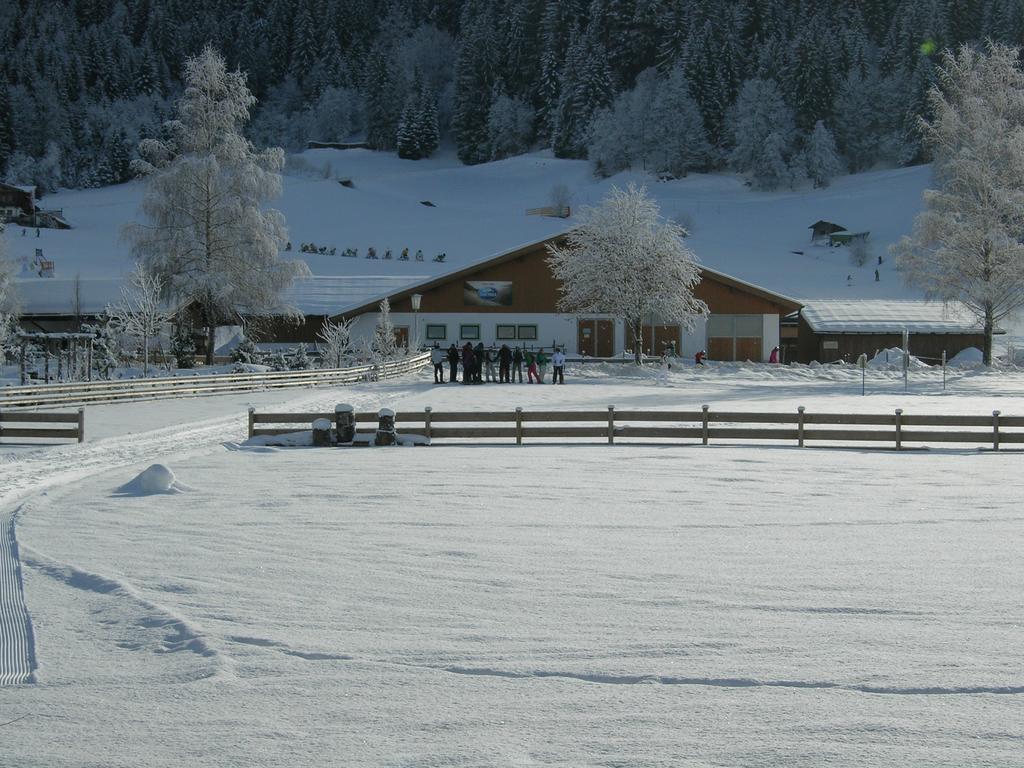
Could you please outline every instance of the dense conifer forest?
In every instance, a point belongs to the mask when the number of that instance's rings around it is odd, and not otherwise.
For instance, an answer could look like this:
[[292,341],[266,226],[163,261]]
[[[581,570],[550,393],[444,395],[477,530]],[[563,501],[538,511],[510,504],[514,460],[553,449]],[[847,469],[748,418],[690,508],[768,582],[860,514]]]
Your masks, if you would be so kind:
[[139,139],[159,136],[180,91],[183,62],[211,42],[233,66],[245,71],[259,103],[249,132],[256,143],[297,149],[309,141],[360,141],[413,158],[428,156],[440,143],[452,143],[465,163],[480,163],[539,147],[551,147],[558,157],[590,158],[596,173],[607,175],[630,165],[665,175],[725,167],[747,174],[756,186],[773,188],[806,178],[823,185],[836,173],[923,160],[916,124],[933,80],[937,53],[945,48],[987,40],[1024,45],[1024,4],[1015,0],[404,0],[9,0],[0,9],[0,179],[52,188],[97,186],[125,181]]

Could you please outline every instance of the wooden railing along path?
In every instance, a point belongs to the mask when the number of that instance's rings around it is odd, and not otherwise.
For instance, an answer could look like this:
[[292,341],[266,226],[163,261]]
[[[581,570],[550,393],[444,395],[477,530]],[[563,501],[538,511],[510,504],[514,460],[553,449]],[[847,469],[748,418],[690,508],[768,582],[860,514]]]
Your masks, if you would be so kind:
[[[777,441],[793,442],[802,447],[809,443],[890,443],[899,451],[911,443],[955,443],[981,445],[997,450],[1004,444],[1024,443],[1024,431],[1006,431],[1024,428],[1024,416],[1003,416],[996,410],[989,416],[910,415],[899,409],[891,414],[808,413],[802,406],[795,413],[717,412],[704,405],[700,411],[620,410],[611,405],[604,411],[526,411],[520,407],[510,411],[477,411],[435,412],[431,409],[396,412],[394,422],[399,433],[424,436],[430,439],[514,440],[517,445],[529,439],[599,438],[611,446],[618,440],[652,439],[697,440],[707,446],[712,440]],[[337,420],[337,413],[262,413],[249,409],[249,436],[278,435],[309,429],[317,419]],[[378,412],[355,413],[357,433],[377,432]]]
[[[85,438],[85,419],[84,408],[72,413],[46,413],[26,411],[8,411],[0,410],[0,442],[14,438],[51,439],[74,439],[81,443]],[[75,426],[68,428],[30,426],[41,424],[71,424]],[[11,424],[19,425],[14,427],[7,426]]]
[[46,384],[0,388],[0,409],[19,406],[30,407],[96,403],[220,394],[294,387],[321,386],[355,383],[370,378],[387,378],[415,371],[429,363],[429,352],[378,365],[363,365],[346,368],[297,371],[202,375],[86,382],[63,384]]

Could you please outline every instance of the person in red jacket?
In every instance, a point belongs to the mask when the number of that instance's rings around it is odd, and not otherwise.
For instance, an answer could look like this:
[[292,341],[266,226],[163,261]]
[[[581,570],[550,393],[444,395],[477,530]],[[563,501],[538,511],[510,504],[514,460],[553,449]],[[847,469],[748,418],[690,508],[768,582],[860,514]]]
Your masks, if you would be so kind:
[[777,346],[771,350],[769,358],[769,363],[777,364],[779,361],[779,347]]
[[706,358],[706,351],[702,350],[696,353],[694,358],[695,360],[695,365],[703,366]]

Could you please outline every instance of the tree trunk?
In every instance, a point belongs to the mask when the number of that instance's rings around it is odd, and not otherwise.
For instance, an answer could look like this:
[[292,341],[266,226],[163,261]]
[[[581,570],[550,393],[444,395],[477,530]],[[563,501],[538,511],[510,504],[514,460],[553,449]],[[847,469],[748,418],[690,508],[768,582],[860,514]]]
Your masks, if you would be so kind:
[[642,357],[643,353],[642,349],[643,337],[642,320],[631,320],[629,323],[633,331],[634,349],[634,361],[637,366],[642,365]]
[[992,362],[992,351],[993,345],[994,323],[992,306],[988,305],[985,307],[984,320],[983,365],[990,366]]
[[207,331],[207,347],[205,357],[205,361],[206,365],[211,366],[214,364],[214,355],[215,339],[216,325],[210,320],[208,320]]

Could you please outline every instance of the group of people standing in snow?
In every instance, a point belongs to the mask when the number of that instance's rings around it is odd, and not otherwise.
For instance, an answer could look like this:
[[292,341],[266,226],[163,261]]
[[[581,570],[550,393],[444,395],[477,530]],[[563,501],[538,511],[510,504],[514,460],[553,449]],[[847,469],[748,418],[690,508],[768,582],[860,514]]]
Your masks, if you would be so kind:
[[523,383],[523,371],[525,366],[528,383],[545,383],[548,365],[552,367],[551,384],[564,384],[565,353],[557,346],[549,357],[543,348],[536,352],[518,347],[511,348],[504,343],[500,348],[493,344],[488,348],[481,342],[474,347],[471,342],[466,342],[460,350],[453,342],[446,350],[436,343],[431,351],[435,383],[445,383],[445,366],[451,371],[447,383],[455,383],[458,379],[458,370],[462,367],[462,384],[503,383]]

